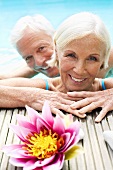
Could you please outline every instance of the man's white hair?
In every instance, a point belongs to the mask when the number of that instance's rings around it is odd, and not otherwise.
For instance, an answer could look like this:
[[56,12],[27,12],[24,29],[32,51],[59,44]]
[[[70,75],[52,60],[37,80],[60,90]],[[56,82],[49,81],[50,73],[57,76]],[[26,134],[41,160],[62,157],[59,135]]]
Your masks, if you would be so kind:
[[44,31],[46,34],[51,36],[52,38],[53,36],[55,31],[53,27],[49,21],[43,16],[39,14],[38,15],[30,16],[25,16],[19,19],[16,24],[12,30],[10,40],[11,38],[11,43],[16,47],[18,41],[23,37],[25,33],[27,28],[31,29],[35,32]]
[[[54,41],[56,46],[56,50],[62,49],[69,43],[74,40],[83,38],[84,37],[90,34],[94,34],[99,40],[105,44],[104,59],[104,68],[106,68],[108,67],[108,63],[110,52],[111,46],[110,37],[108,32],[104,24],[100,18],[96,15],[89,12],[80,12],[82,13],[75,14],[67,18],[59,27],[56,31],[54,37]],[[51,63],[48,63],[52,66],[56,64],[57,66],[57,58],[55,55]]]

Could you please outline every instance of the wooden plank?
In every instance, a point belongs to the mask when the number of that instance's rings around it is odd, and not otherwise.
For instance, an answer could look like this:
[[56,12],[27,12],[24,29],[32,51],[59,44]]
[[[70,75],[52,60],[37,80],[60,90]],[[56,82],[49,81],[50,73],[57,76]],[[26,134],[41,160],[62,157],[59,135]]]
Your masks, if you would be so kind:
[[[80,169],[85,170],[86,170],[86,163],[84,158],[84,154],[81,154],[79,155],[75,158],[76,162],[77,169],[76,167],[77,170],[82,170]],[[81,145],[82,147],[83,143],[83,141],[82,139],[79,143],[79,145]],[[73,170],[74,170],[74,169],[73,168]]]
[[4,122],[6,110],[4,109],[5,110],[1,110],[0,113],[0,132],[1,134],[2,127]]
[[[112,130],[113,132],[113,112],[112,110],[109,114],[108,113],[106,117],[102,122],[103,131],[110,130]],[[107,143],[105,141],[105,143],[109,157],[111,157],[108,159],[110,160],[112,169],[113,169],[113,150],[111,150],[111,149]],[[107,162],[109,165],[109,161]]]
[[[86,170],[97,170],[95,168],[95,164],[93,155],[92,150],[91,143],[89,139],[90,134],[89,133],[88,124],[90,121],[90,116],[88,115],[86,119],[82,119],[81,121],[82,125],[82,128],[84,132],[85,136],[84,137],[83,144],[85,155],[85,159],[86,165],[83,166],[86,166]],[[90,162],[89,160],[90,157]]]
[[[9,130],[8,138],[7,139],[7,143],[5,144],[19,144],[20,143],[20,139],[15,135],[14,134],[12,131],[13,130]],[[11,124],[17,124],[16,116],[17,114],[21,114],[24,115],[25,114],[25,110],[24,109],[22,110],[15,109],[13,113],[13,116],[11,120]],[[8,168],[6,169],[11,170],[16,170],[16,167],[12,165],[8,162],[7,165]]]
[[107,147],[110,158],[112,166],[112,170],[113,168],[113,150],[110,149],[112,148],[108,147],[110,146],[106,144],[106,148]]
[[[84,154],[79,155],[79,156],[68,161],[65,161],[62,170],[113,170],[113,152],[106,142],[104,140],[103,135],[103,131],[108,130],[113,130],[113,112],[110,112],[104,120],[100,123],[95,123],[95,117],[99,112],[95,111],[90,114],[84,119],[79,119],[75,117],[75,119],[77,119],[80,121],[81,127],[83,130],[85,135],[83,140],[82,140],[78,143],[84,147]],[[11,109],[6,110],[4,109],[0,111],[0,128],[1,126],[0,133],[0,142],[0,146],[2,146],[5,144],[10,144],[14,143],[16,144],[20,143],[20,141],[17,136],[13,134],[13,133],[9,128],[9,124],[15,124],[17,123],[16,119],[16,115],[18,114],[27,115],[26,110],[24,109],[13,109],[15,110]],[[2,153],[0,153],[0,170],[22,170],[22,168],[13,166],[9,162],[9,157]]]
[[[9,130],[9,126],[12,116],[12,110],[7,110],[5,113],[4,122],[2,126],[1,132],[0,135],[0,140],[1,138],[0,143],[0,148],[5,145],[7,138],[7,137]],[[1,168],[3,168],[7,167],[6,161],[7,162],[8,162],[8,158],[5,154],[1,153],[0,154],[0,162]],[[4,161],[5,159],[5,163]]]
[[64,162],[64,164],[62,170],[69,170],[69,168],[68,164],[69,164],[67,160]]
[[113,132],[113,111],[111,111],[108,115],[107,113],[107,118],[106,118],[108,122],[110,130],[112,130]]
[[72,170],[77,170],[78,166],[77,168],[76,159],[75,158],[71,158],[73,159],[69,160],[69,169]]
[[100,152],[102,158],[102,162],[105,170],[109,170],[107,169],[112,170],[113,169],[110,158],[109,153],[104,140],[103,135],[103,131],[108,130],[109,129],[108,122],[107,123],[106,118],[104,118],[101,123],[97,123],[93,125],[95,125],[95,129],[98,142],[99,146],[99,151],[100,149],[99,153]]
[[[86,133],[84,132],[85,133],[84,139],[81,140],[81,139],[79,143],[81,146],[84,146],[84,153],[79,155],[75,158],[76,159],[76,166],[78,167],[76,168],[77,170],[81,170],[82,169],[82,170],[88,170],[86,169],[85,150],[87,148],[85,146],[84,140],[86,136]],[[86,122],[85,119],[82,119],[82,122],[80,118],[79,120],[82,129],[84,129],[86,127]],[[83,130],[84,131],[84,130]]]
[[[5,113],[4,122],[1,130],[0,139],[1,139],[0,142],[1,140],[0,147],[5,144],[8,132],[7,127],[7,123],[11,122],[9,121],[11,120],[7,118],[8,116],[6,115],[8,115],[6,111]],[[4,161],[3,163],[3,160],[4,154],[2,153],[0,153],[0,161],[1,161],[0,165],[0,169],[4,169],[2,168],[6,169],[7,167],[8,158],[6,155],[6,162],[4,166],[3,168]],[[10,117],[11,117],[11,116],[10,115]]]

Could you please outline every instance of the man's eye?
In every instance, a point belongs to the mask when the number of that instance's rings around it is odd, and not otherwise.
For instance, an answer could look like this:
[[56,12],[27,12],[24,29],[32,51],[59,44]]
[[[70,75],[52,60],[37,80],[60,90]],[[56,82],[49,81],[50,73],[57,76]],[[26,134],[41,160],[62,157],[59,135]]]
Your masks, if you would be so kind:
[[39,51],[42,51],[46,48],[43,46],[39,48]]
[[88,60],[95,61],[97,61],[97,58],[94,56],[90,56]]
[[29,56],[25,58],[26,63],[27,62],[34,56]]

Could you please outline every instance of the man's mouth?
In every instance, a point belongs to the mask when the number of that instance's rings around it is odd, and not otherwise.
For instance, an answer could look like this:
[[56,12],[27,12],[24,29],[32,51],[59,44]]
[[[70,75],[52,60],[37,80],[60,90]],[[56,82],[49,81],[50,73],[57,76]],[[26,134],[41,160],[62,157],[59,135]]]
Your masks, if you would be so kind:
[[50,66],[48,66],[40,68],[43,70],[48,70],[46,69],[50,68]]
[[41,70],[44,70],[45,71],[49,69],[51,67],[49,66],[44,66],[46,67],[39,66],[35,66],[33,69],[38,72]]

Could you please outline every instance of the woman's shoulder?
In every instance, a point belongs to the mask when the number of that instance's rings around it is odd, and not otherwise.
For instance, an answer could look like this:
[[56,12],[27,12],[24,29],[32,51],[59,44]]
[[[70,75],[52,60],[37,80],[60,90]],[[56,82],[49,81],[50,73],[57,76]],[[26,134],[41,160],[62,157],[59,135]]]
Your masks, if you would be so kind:
[[60,77],[56,77],[54,78],[49,78],[54,86],[56,87],[60,84],[61,78]]
[[102,90],[102,86],[101,83],[102,79],[100,78],[95,78],[93,85],[93,90],[96,91]]

